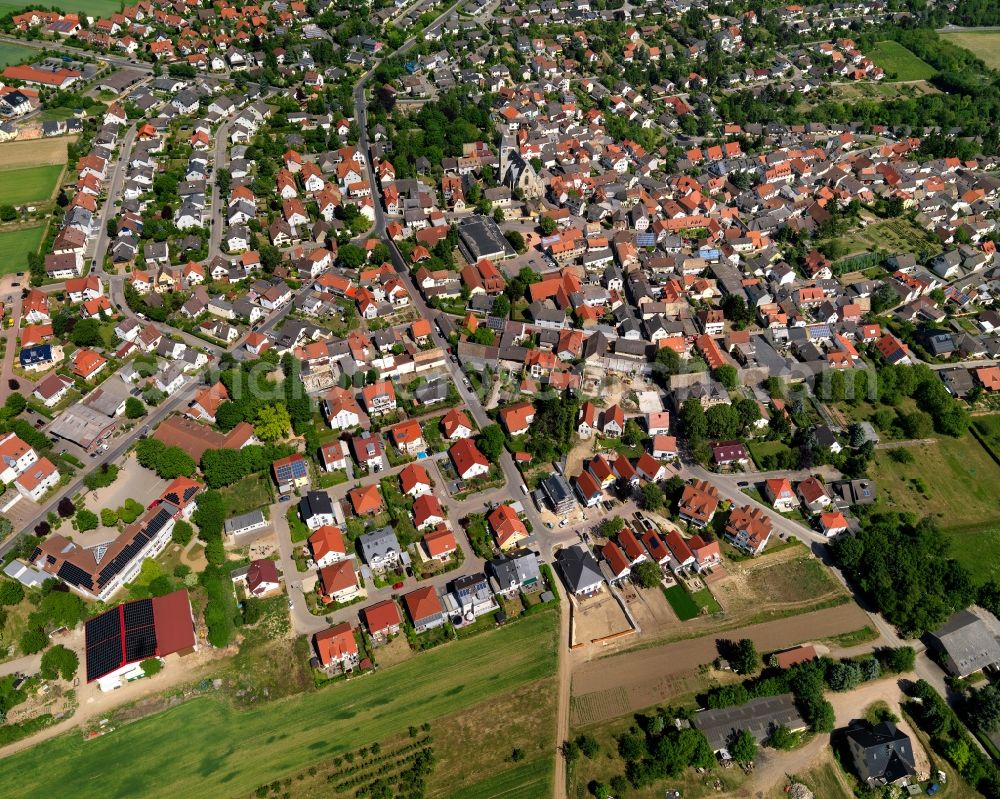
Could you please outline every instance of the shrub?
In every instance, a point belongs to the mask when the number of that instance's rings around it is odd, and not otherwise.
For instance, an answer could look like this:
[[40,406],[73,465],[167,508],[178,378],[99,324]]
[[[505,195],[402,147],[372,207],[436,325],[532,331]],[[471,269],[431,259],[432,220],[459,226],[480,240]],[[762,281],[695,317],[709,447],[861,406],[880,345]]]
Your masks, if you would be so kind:
[[84,532],[98,528],[99,520],[96,514],[89,510],[82,508],[77,511],[75,518],[77,531]]
[[116,525],[118,520],[118,513],[116,510],[109,508],[103,508],[100,513],[101,524],[104,526],[111,527]]
[[19,604],[24,598],[24,590],[22,585],[18,582],[7,579],[0,581],[0,606],[11,606]]
[[151,677],[159,673],[162,669],[163,665],[159,658],[154,657],[143,660],[140,665],[146,677]]
[[19,640],[19,647],[24,654],[29,655],[42,651],[48,643],[48,637],[41,629],[29,629],[22,634]]

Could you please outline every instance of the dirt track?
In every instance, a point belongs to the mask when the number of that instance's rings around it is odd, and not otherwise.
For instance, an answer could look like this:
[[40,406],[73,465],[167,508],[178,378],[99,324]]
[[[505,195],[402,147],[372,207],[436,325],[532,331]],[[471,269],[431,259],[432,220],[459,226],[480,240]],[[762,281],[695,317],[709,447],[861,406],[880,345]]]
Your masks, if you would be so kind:
[[[594,715],[608,718],[652,706],[676,694],[684,676],[696,671],[700,665],[711,662],[718,654],[717,642],[720,638],[731,639],[751,638],[762,653],[786,648],[805,641],[817,640],[861,628],[868,623],[868,617],[855,604],[851,603],[814,612],[652,648],[630,652],[584,663],[575,668],[572,681],[572,694],[577,705],[590,707],[591,713],[575,722],[592,723],[602,720]],[[604,713],[593,713],[596,708],[606,709]]]

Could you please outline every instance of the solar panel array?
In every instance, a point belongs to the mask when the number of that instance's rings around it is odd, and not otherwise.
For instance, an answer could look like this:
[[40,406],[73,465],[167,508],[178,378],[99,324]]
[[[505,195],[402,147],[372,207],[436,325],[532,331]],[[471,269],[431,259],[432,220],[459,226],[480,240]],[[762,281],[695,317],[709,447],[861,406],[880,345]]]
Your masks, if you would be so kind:
[[142,599],[124,604],[88,621],[85,628],[87,681],[91,681],[107,675],[126,664],[143,660],[156,654],[157,644],[152,599]]
[[276,476],[279,481],[285,481],[290,479],[304,477],[307,473],[307,467],[303,460],[297,459],[290,462],[279,465],[276,470]]
[[133,540],[102,568],[98,576],[98,585],[104,586],[129,564],[148,543],[172,518],[168,511],[161,509],[155,515],[142,529],[137,532]]

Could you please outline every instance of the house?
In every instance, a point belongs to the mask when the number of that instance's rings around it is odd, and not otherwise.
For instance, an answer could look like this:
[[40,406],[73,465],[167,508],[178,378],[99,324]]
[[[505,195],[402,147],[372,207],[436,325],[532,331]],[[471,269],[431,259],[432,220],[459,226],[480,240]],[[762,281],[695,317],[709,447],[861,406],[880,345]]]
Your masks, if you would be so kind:
[[396,409],[397,403],[394,387],[390,380],[381,380],[362,388],[362,396],[366,411],[373,416],[388,413]]
[[948,672],[955,677],[966,677],[977,672],[996,668],[1000,663],[1000,624],[992,613],[976,605],[953,614],[931,637],[933,646],[940,654]]
[[349,602],[362,594],[352,560],[341,560],[319,570],[319,577],[317,588],[322,600],[325,604]]
[[507,555],[498,559],[487,561],[485,570],[490,577],[495,592],[504,596],[511,597],[522,591],[528,593],[541,590],[544,586],[537,558],[534,553],[527,550],[522,549],[513,551]]
[[773,508],[783,513],[789,513],[797,509],[799,502],[788,478],[773,478],[765,481],[764,488],[764,495]]
[[631,567],[641,562],[649,559],[648,555],[643,545],[630,527],[624,527],[619,534],[617,541],[627,557]]
[[741,466],[746,465],[749,461],[749,454],[745,446],[739,441],[714,442],[711,447],[713,462],[719,466],[730,466],[734,465]]
[[624,431],[625,423],[624,412],[620,405],[616,404],[602,411],[600,417],[599,428],[604,436],[609,437],[620,437]]
[[316,491],[309,491],[298,503],[299,515],[310,530],[315,530],[325,525],[333,525],[336,521],[332,504],[329,496],[326,492]]
[[302,487],[308,485],[310,481],[308,465],[301,454],[297,453],[277,460],[272,463],[272,470],[279,492],[286,493]]
[[703,527],[711,521],[718,507],[720,500],[717,489],[706,481],[700,480],[695,480],[684,486],[678,509],[680,518],[697,527]]
[[39,460],[35,450],[15,434],[11,432],[0,436],[0,483],[9,484],[14,481],[16,477],[25,471]]
[[422,541],[425,554],[429,559],[444,562],[451,558],[458,550],[458,545],[453,532],[440,523],[436,529],[424,534]]
[[342,440],[336,440],[320,447],[319,453],[320,461],[325,471],[330,472],[339,471],[343,471],[347,469],[349,458],[349,450],[347,442]]
[[590,551],[580,544],[575,544],[558,552],[556,562],[567,588],[576,597],[588,597],[601,590],[603,578],[600,568]]
[[667,468],[654,457],[648,453],[644,452],[635,464],[635,469],[638,476],[650,482],[657,482],[665,478],[667,474]]
[[451,441],[469,438],[473,435],[474,429],[472,423],[465,412],[457,408],[453,408],[442,418],[441,423],[442,431],[445,439]]
[[717,541],[707,541],[699,535],[695,535],[688,539],[688,545],[695,559],[694,567],[697,572],[701,573],[721,565],[722,560],[721,555],[721,550]]
[[93,350],[82,348],[77,350],[73,357],[72,368],[73,373],[82,379],[89,380],[97,374],[106,366],[107,362],[105,358]]
[[728,541],[746,553],[752,555],[757,555],[761,553],[768,543],[773,527],[771,520],[762,509],[747,505],[733,508],[725,525],[725,536]]
[[255,531],[267,527],[269,523],[261,510],[257,509],[228,519],[224,523],[224,530],[227,535],[235,538]]
[[482,571],[460,576],[451,582],[451,595],[445,597],[448,611],[459,613],[468,620],[470,617],[477,617],[499,609],[489,585],[486,575]]
[[668,552],[668,558],[666,562],[672,571],[676,573],[695,566],[695,557],[689,545],[676,530],[671,529],[666,534],[663,541]]
[[652,458],[659,460],[675,460],[678,455],[678,451],[677,440],[675,436],[661,434],[657,434],[652,437],[651,450]]
[[601,549],[601,553],[610,570],[610,581],[612,584],[621,582],[629,577],[631,571],[631,567],[627,558],[619,545],[613,541],[608,541]]
[[343,622],[333,627],[316,633],[313,641],[318,660],[325,669],[334,666],[340,667],[344,671],[352,670],[357,664],[359,660],[359,650],[355,636],[349,622]]
[[903,785],[916,775],[915,758],[910,738],[891,721],[884,721],[874,725],[867,722],[860,722],[849,728],[844,737],[850,753],[854,770],[861,783],[873,787],[890,784]]
[[601,486],[590,472],[586,471],[574,478],[574,486],[582,504],[586,507],[592,507],[598,504],[604,495]]
[[48,458],[42,457],[32,463],[14,479],[14,486],[21,495],[32,501],[37,502],[52,488],[56,486],[60,479],[60,473],[54,465]]
[[376,642],[383,642],[400,631],[402,624],[402,618],[398,607],[393,600],[389,599],[377,603],[362,610],[362,616],[369,633]]
[[348,495],[349,500],[353,510],[356,515],[361,516],[377,513],[384,509],[383,499],[379,489],[378,485],[369,485],[352,489]]
[[410,419],[389,428],[388,432],[398,450],[403,453],[413,456],[425,450],[426,446],[420,425],[416,420]]
[[471,480],[484,475],[488,473],[490,466],[489,462],[476,446],[473,440],[471,438],[458,440],[449,450],[449,454],[458,475],[463,480]]
[[334,387],[320,403],[321,410],[329,426],[336,430],[345,430],[359,426],[362,411],[351,392],[339,387]]
[[837,511],[833,512],[827,512],[820,514],[818,521],[820,527],[820,531],[829,538],[831,538],[848,530],[848,524],[846,519],[842,512]]
[[32,395],[46,407],[52,408],[63,399],[74,384],[69,378],[56,373],[52,373],[39,382]]
[[800,482],[796,489],[803,505],[812,513],[818,513],[830,505],[832,501],[823,484],[814,476],[810,477]]
[[529,402],[523,402],[501,409],[499,414],[502,425],[510,436],[515,437],[527,433],[535,416],[535,406]]
[[275,561],[264,559],[252,560],[245,569],[238,569],[233,575],[233,582],[244,584],[249,595],[256,597],[267,597],[280,591],[280,578]]
[[381,441],[377,435],[368,432],[351,437],[350,445],[358,464],[366,468],[369,473],[373,474],[382,470],[385,466],[383,449]]
[[400,563],[402,556],[402,550],[394,531],[390,526],[362,534],[357,540],[359,548],[364,561],[377,573],[395,568]]
[[403,598],[408,613],[417,633],[442,626],[446,621],[442,604],[435,589],[431,586],[425,586],[405,594]]
[[557,515],[564,515],[572,511],[576,505],[573,490],[564,476],[560,474],[551,474],[542,481],[541,486],[544,497]]
[[401,470],[399,475],[400,479],[401,488],[404,494],[411,497],[416,498],[428,493],[432,490],[432,484],[426,469],[422,466],[418,464],[409,464]]
[[314,531],[308,538],[308,544],[317,568],[323,568],[334,563],[347,558],[347,550],[340,528],[333,525],[323,525]]
[[782,726],[793,732],[803,731],[807,726],[796,705],[795,697],[790,693],[757,698],[743,704],[722,708],[705,710],[694,714],[692,725],[703,733],[714,752],[727,751],[738,731],[748,731],[759,744],[765,742],[776,727]]
[[527,528],[510,505],[504,504],[497,506],[486,518],[493,532],[497,545],[502,552],[517,548],[529,535]]
[[444,511],[437,497],[432,493],[426,493],[414,500],[412,511],[415,526],[419,530],[438,525],[445,521]]

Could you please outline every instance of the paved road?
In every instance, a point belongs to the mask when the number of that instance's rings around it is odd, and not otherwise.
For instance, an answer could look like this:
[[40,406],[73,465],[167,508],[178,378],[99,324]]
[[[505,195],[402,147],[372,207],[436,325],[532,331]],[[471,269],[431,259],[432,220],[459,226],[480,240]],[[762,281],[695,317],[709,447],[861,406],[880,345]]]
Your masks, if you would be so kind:
[[64,52],[75,56],[92,59],[98,59],[123,69],[131,69],[143,72],[152,73],[154,68],[151,64],[144,62],[133,63],[128,58],[76,48],[63,41],[55,41],[49,40],[43,41],[5,35],[0,35],[0,42],[11,43],[23,47],[44,50],[48,52]]

